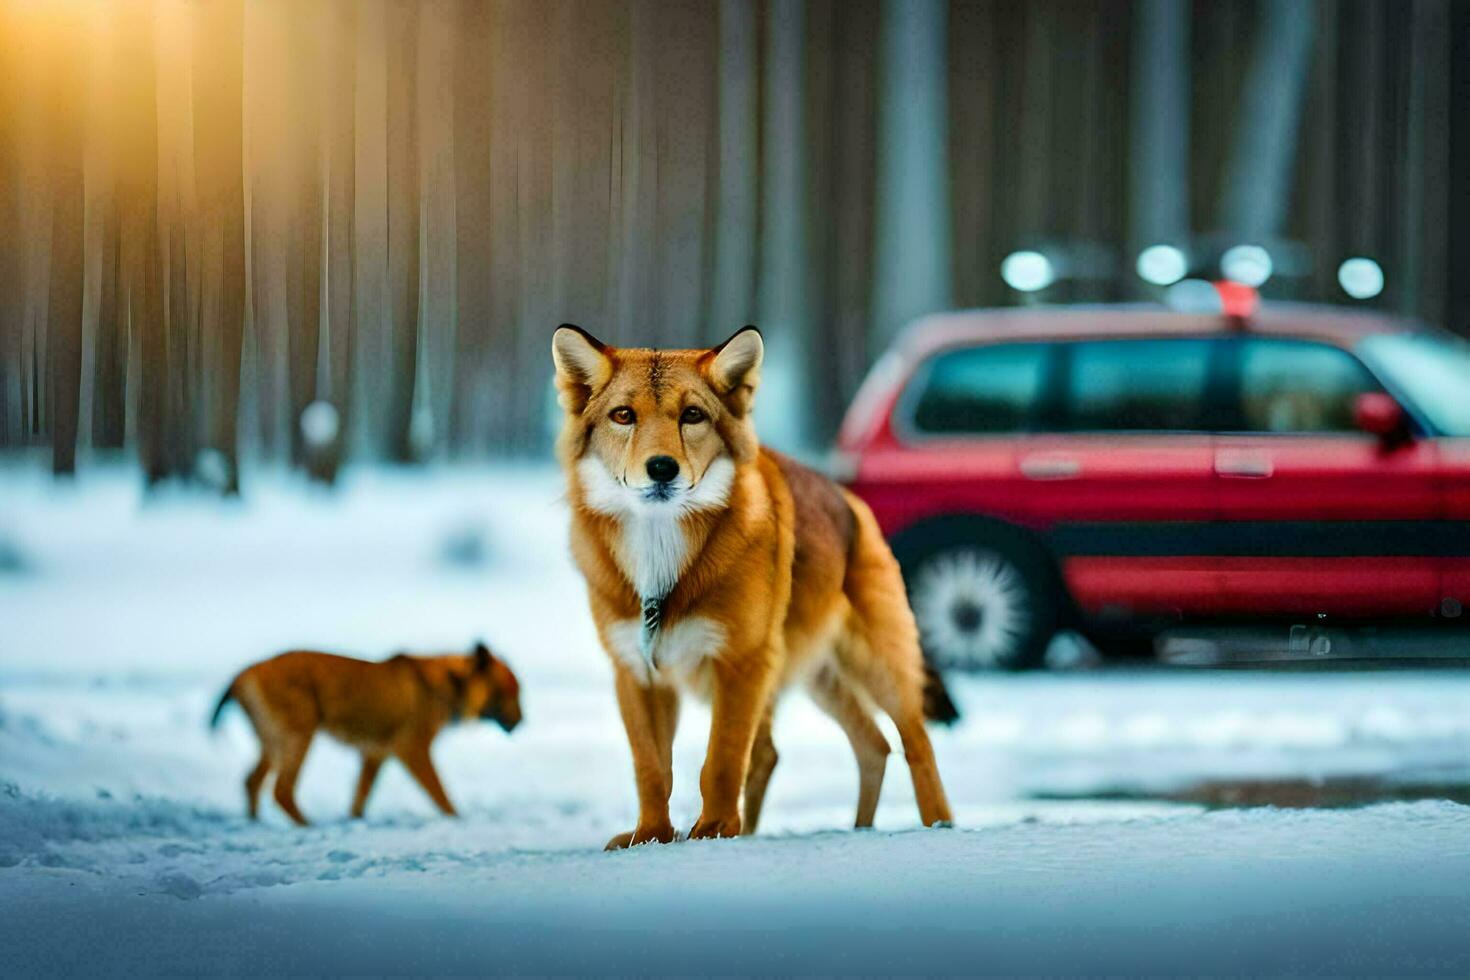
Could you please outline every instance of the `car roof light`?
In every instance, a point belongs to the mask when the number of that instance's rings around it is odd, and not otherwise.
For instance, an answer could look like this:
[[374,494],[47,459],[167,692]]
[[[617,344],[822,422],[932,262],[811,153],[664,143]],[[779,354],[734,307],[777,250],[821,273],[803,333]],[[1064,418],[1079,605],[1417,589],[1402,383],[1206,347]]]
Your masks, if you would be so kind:
[[1245,284],[1228,280],[1215,282],[1215,289],[1219,296],[1222,312],[1237,328],[1243,328],[1259,307],[1259,295],[1255,288]]

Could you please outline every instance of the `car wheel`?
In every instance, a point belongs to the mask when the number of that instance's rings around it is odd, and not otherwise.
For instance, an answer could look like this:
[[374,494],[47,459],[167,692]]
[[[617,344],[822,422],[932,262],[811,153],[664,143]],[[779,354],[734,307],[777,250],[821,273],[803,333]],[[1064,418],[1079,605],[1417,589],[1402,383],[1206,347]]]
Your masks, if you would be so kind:
[[933,548],[905,565],[905,577],[926,657],[936,668],[966,670],[1018,670],[1042,666],[1047,645],[1055,630],[1057,611],[1056,591],[1043,559],[1006,541],[955,544]]

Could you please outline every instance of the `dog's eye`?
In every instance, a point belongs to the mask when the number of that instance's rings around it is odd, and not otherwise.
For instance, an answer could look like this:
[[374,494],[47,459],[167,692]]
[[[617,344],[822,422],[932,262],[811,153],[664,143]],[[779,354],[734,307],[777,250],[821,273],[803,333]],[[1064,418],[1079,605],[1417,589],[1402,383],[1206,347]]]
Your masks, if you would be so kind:
[[622,406],[613,409],[609,414],[609,418],[616,423],[620,425],[631,425],[635,420],[635,415],[632,409],[626,406]]
[[690,425],[697,424],[706,420],[707,417],[704,411],[699,408],[694,406],[685,408],[681,416],[681,424]]

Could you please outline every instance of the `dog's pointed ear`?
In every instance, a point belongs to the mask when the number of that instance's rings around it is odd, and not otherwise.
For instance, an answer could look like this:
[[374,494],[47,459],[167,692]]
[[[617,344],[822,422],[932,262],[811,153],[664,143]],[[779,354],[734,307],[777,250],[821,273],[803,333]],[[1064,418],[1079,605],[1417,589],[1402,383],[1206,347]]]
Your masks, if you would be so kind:
[[705,355],[704,363],[708,379],[718,394],[728,402],[738,416],[748,412],[758,384],[764,349],[762,335],[756,327],[747,325]]
[[563,406],[568,412],[580,413],[590,399],[600,392],[612,377],[613,369],[612,350],[581,328],[572,324],[561,324],[553,335],[552,351],[557,383]]
[[474,649],[475,667],[476,671],[484,671],[489,668],[494,659],[488,647],[482,642],[477,642]]

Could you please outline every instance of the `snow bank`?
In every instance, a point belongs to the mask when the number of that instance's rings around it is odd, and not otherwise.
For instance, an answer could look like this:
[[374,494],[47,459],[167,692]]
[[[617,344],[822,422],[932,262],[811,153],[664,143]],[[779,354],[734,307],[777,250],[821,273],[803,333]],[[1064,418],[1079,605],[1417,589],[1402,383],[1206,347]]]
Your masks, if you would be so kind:
[[170,973],[721,973],[1284,974],[1301,975],[1464,974],[1470,965],[1463,883],[1470,870],[1470,809],[1428,802],[1337,812],[1247,811],[1087,826],[1026,825],[990,830],[857,833],[678,844],[615,854],[525,852],[466,857],[449,869],[408,869],[388,877],[315,881],[265,893],[209,894],[179,880],[161,881],[158,894],[124,897],[68,871],[0,879],[0,896],[10,912],[0,921],[0,970]]

